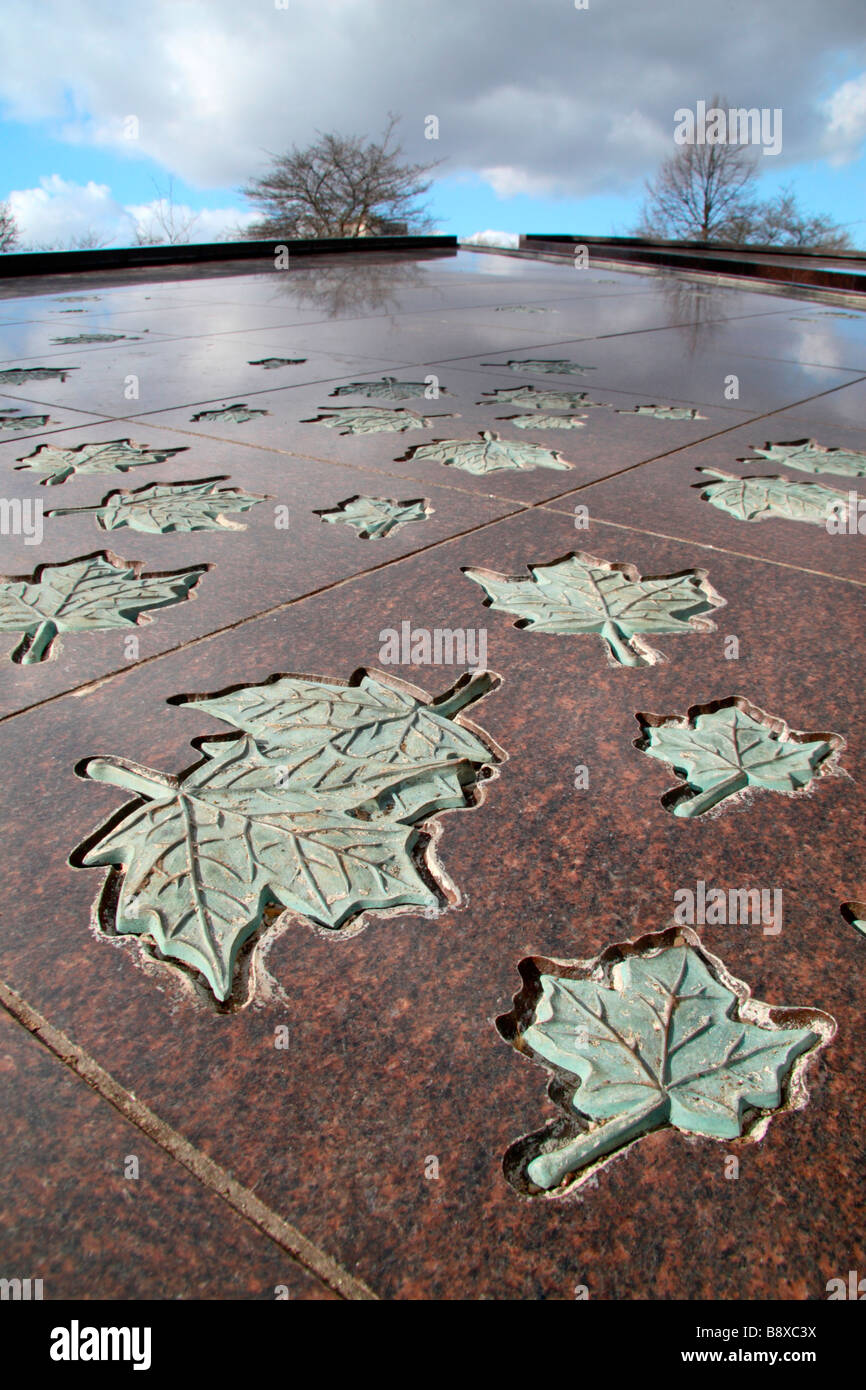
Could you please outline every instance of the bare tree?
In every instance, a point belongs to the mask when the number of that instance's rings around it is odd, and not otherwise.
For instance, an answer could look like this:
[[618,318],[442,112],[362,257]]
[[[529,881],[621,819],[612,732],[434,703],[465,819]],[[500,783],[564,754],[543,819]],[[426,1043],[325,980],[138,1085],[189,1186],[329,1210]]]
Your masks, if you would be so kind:
[[690,144],[683,146],[663,163],[654,180],[647,183],[647,196],[636,234],[647,237],[712,241],[727,240],[747,206],[747,191],[756,177],[756,154],[741,145],[715,144]]
[[[686,143],[664,162],[653,180],[646,184],[647,195],[635,235],[651,238],[694,240],[740,245],[797,246],[831,252],[843,250],[852,245],[846,231],[827,216],[810,216],[801,211],[790,187],[762,203],[750,195],[758,177],[759,156],[753,149],[738,143]],[[716,109],[725,108],[727,103],[716,94],[708,105]]]
[[176,203],[174,193],[174,180],[170,179],[167,191],[163,192],[154,181],[158,200],[149,208],[147,217],[134,219],[134,245],[143,246],[166,244],[172,245],[189,243],[191,230],[199,219],[198,215]]
[[245,229],[246,237],[264,239],[279,237],[355,237],[425,230],[431,223],[417,201],[432,185],[424,177],[436,164],[403,164],[401,147],[393,140],[397,117],[390,113],[381,140],[367,141],[362,137],[325,134],[305,149],[293,148],[291,152],[273,157],[269,172],[250,181],[242,190],[263,217]]
[[18,247],[20,239],[19,230],[9,203],[3,200],[0,204],[0,253],[12,252]]

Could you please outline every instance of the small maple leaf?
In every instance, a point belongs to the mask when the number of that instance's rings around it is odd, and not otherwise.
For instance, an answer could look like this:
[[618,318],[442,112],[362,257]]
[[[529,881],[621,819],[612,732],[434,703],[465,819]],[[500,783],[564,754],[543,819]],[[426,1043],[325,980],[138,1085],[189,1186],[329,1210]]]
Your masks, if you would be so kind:
[[765,713],[739,696],[702,710],[692,707],[685,717],[636,714],[644,733],[634,744],[647,755],[665,762],[687,783],[667,793],[661,802],[678,817],[695,818],[750,788],[792,793],[805,789],[815,777],[832,769],[845,742],[837,735],[790,731],[785,721]]
[[50,417],[46,415],[22,415],[16,410],[0,413],[0,430],[5,430],[19,432],[27,430],[35,430],[44,428],[50,421]]
[[703,948],[696,933],[682,929],[646,936],[640,942],[611,948],[595,962],[528,959],[519,966],[524,983],[511,1012],[497,1019],[497,1029],[517,1050],[550,1069],[549,1096],[564,1114],[561,1121],[514,1144],[504,1157],[507,1178],[522,1192],[560,1195],[586,1179],[614,1154],[661,1127],[720,1140],[761,1137],[772,1112],[796,1097],[801,1108],[807,1098],[801,1079],[810,1058],[835,1035],[835,1023],[828,1015],[809,1008],[774,1008],[750,999],[749,987],[734,978]]
[[696,485],[702,499],[740,520],[753,522],[769,519],[788,519],[827,526],[827,520],[848,504],[847,494],[818,484],[791,480],[782,475],[741,477],[716,469],[698,468],[699,472],[705,473],[720,481]]
[[597,634],[605,640],[613,662],[632,667],[654,664],[664,658],[640,634],[714,631],[714,623],[702,615],[726,603],[709,584],[706,570],[689,570],[669,575],[642,577],[633,565],[611,563],[579,551],[547,565],[528,565],[529,577],[507,576],[490,570],[466,568],[463,572],[484,588],[490,608],[521,616],[517,627],[564,634]]
[[525,372],[529,374],[582,374],[595,369],[566,359],[510,359],[505,363],[482,363],[481,366],[504,367],[516,372]]
[[[429,383],[422,381],[399,380],[393,377],[384,377],[380,380],[371,382],[363,381],[352,382],[338,387],[331,392],[331,396],[360,395],[370,398],[380,398],[398,400],[425,397]],[[437,397],[452,394],[440,386],[437,390]]]
[[109,343],[126,339],[130,341],[139,341],[139,339],[125,334],[97,333],[84,333],[73,336],[57,337],[51,340],[53,344],[62,345],[70,345],[100,343]]
[[541,410],[584,410],[590,408],[610,408],[608,404],[593,401],[588,398],[587,393],[525,386],[509,388],[502,388],[489,392],[482,393],[482,399],[475,404],[482,405],[489,403],[498,405],[506,403],[515,404]]
[[384,538],[409,523],[426,520],[433,510],[425,499],[414,499],[401,501],[391,498],[374,498],[359,495],[344,502],[334,509],[314,512],[325,522],[344,522],[357,530],[361,539]]
[[254,409],[243,403],[236,403],[221,408],[199,412],[191,417],[192,422],[204,421],[243,423],[255,418],[268,415],[270,412],[264,409]]
[[260,686],[242,687],[221,696],[175,700],[234,725],[234,736],[200,743],[205,759],[180,777],[154,772],[119,758],[91,758],[77,768],[80,775],[111,783],[146,799],[109,819],[70,859],[75,866],[115,865],[105,884],[98,911],[100,921],[120,933],[151,933],[164,955],[201,971],[218,1000],[229,997],[238,954],[273,904],[321,927],[336,929],[363,911],[401,906],[437,907],[435,866],[426,864],[427,881],[418,873],[418,824],[437,811],[462,805],[481,768],[503,756],[455,721],[456,714],[496,684],[486,672],[461,682],[439,700],[427,703],[401,682],[382,674],[360,671],[351,686],[302,677],[279,677]]
[[387,432],[403,432],[429,428],[435,419],[454,418],[450,415],[441,413],[432,417],[421,416],[412,411],[401,409],[393,410],[377,407],[362,407],[330,408],[322,407],[322,413],[301,423],[321,423],[344,434]]
[[8,369],[0,371],[0,385],[16,385],[31,380],[41,380],[58,379],[63,383],[71,372],[80,369],[72,367],[54,368],[38,367]]
[[146,620],[145,611],[173,605],[191,596],[191,591],[209,566],[201,564],[189,570],[142,575],[143,563],[125,561],[108,551],[38,568],[33,576],[0,576],[0,632],[22,633],[24,638],[12,654],[12,660],[26,665],[41,662],[54,654],[53,645],[59,633],[127,628]]
[[157,534],[225,529],[245,529],[244,525],[227,519],[225,512],[249,510],[264,498],[236,488],[217,489],[216,484],[227,480],[225,476],[179,484],[150,484],[136,490],[120,489],[107,495],[99,505],[90,507],[58,508],[45,513],[46,517],[90,513],[95,515],[97,523],[104,531],[127,527],[141,532]]
[[39,446],[33,453],[18,461],[18,471],[33,471],[50,475],[39,480],[41,485],[60,485],[72,476],[118,472],[125,472],[134,467],[163,462],[187,450],[187,446],[159,448],[134,443],[127,438],[100,443],[87,443],[67,448],[60,448],[50,444]]
[[627,414],[634,414],[661,419],[678,420],[704,420],[708,418],[700,414],[696,408],[676,407],[653,405],[640,405],[631,410],[623,409],[617,409],[616,413]]
[[504,305],[494,307],[494,312],[521,313],[551,313],[556,314],[558,311],[541,306],[537,306],[522,304]]
[[[812,439],[803,439],[795,441],[774,443],[768,442],[761,449],[751,445],[755,454],[771,462],[791,466],[801,471],[813,473],[832,473],[842,476],[866,477],[866,453],[850,450],[822,446]],[[751,459],[738,459],[738,462],[749,462]]]
[[527,470],[543,467],[560,470],[570,470],[572,466],[556,452],[529,442],[502,440],[496,432],[482,431],[477,439],[437,440],[411,449],[404,459],[430,459],[448,466],[453,466],[476,476],[503,470]]
[[272,357],[253,361],[249,361],[248,365],[260,366],[265,369],[272,370],[291,365],[299,365],[303,364],[308,360],[305,358],[295,358],[289,359],[277,357]]
[[574,430],[584,428],[586,417],[574,415],[554,415],[541,413],[530,415],[522,415],[496,418],[507,422],[520,429],[543,430],[555,429]]

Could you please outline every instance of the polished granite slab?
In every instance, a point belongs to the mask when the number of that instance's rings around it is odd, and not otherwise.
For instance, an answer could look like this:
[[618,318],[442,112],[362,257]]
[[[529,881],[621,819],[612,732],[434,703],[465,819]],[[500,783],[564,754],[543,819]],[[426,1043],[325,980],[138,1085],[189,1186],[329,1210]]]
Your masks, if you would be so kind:
[[[0,732],[5,866],[0,882],[0,980],[18,1014],[4,1032],[7,1207],[4,1256],[69,1297],[272,1297],[279,1283],[296,1299],[370,1290],[384,1298],[572,1299],[581,1285],[595,1298],[823,1299],[828,1279],[866,1260],[859,1232],[863,1165],[856,1123],[863,1089],[862,938],[840,908],[864,899],[862,536],[835,537],[794,521],[739,523],[690,492],[698,464],[760,474],[773,468],[732,462],[766,440],[815,437],[830,447],[866,448],[855,414],[858,356],[804,363],[786,359],[785,319],[816,308],[801,298],[713,287],[710,305],[679,278],[600,272],[578,282],[573,268],[466,252],[449,259],[375,267],[303,267],[297,294],[274,289],[275,274],[201,277],[99,289],[100,328],[118,332],[148,298],[152,329],[188,314],[191,333],[133,347],[184,400],[44,430],[53,449],[124,438],[178,452],[162,463],[45,486],[15,466],[43,434],[0,444],[6,498],[93,507],[114,490],[211,478],[269,499],[232,518],[245,531],[101,532],[92,513],[45,518],[41,545],[3,534],[4,574],[106,548],[160,571],[208,563],[196,600],[157,611],[132,659],[116,658],[121,633],[62,634],[56,661],[6,668]],[[227,731],[199,709],[169,701],[296,672],[344,681],[363,666],[436,696],[454,684],[466,661],[391,662],[382,634],[409,630],[471,633],[500,681],[465,717],[505,754],[466,807],[440,812],[421,843],[439,887],[436,910],[367,911],[358,930],[327,931],[295,916],[259,931],[228,1006],[133,937],[106,936],[90,917],[104,871],[71,867],[68,856],[130,794],[81,778],[82,760],[100,755],[177,775],[201,758],[191,742]],[[755,924],[698,926],[704,945],[768,1004],[824,1010],[838,1032],[805,1069],[803,1104],[786,1103],[757,1141],[696,1138],[664,1128],[618,1155],[568,1197],[521,1196],[502,1167],[508,1146],[556,1117],[544,1069],[518,1054],[495,1028],[520,986],[519,963],[529,955],[576,960],[671,925],[677,891],[699,882],[782,892],[785,917],[776,935]],[[720,600],[704,629],[654,634],[657,664],[615,665],[600,636],[527,631],[489,605],[465,568],[517,576],[576,551],[656,577],[700,568]],[[803,793],[755,792],[693,822],[676,818],[662,802],[677,776],[641,750],[639,712],[672,717],[738,695],[797,730],[835,736],[838,757]],[[152,1210],[124,1196],[123,1178],[89,1176],[115,1150],[144,1153],[144,1140],[110,1103],[26,1037],[23,1023],[39,1015],[64,1034],[120,1089],[233,1179],[346,1273],[329,1288],[161,1148],[147,1151],[161,1190]],[[203,401],[224,405],[194,373],[199,351],[241,368],[265,335],[264,355],[351,354],[332,374],[296,385],[270,380],[248,402],[271,413],[244,422],[191,420]],[[348,435],[303,420],[324,408],[384,402],[329,394],[340,384],[380,375],[433,375],[452,395],[383,404],[458,417],[419,432]],[[433,460],[399,458],[411,445],[491,430],[562,452],[575,468],[470,474]],[[522,385],[589,392],[585,429],[521,431],[496,419],[516,412],[481,393]],[[429,500],[434,514],[375,541],[316,515],[359,495]],[[75,276],[68,290],[0,301],[0,320],[77,334],[85,314],[58,314],[87,283]],[[100,374],[123,368],[119,345],[74,348],[80,366],[55,395],[86,415]],[[585,376],[517,373],[483,364],[501,357],[565,357],[597,366]],[[540,315],[495,309],[544,301],[568,321],[568,337],[528,349]],[[631,413],[646,404],[695,407],[705,420],[660,419]],[[715,388],[721,370],[737,371],[746,387],[733,402]],[[51,1203],[31,1180],[34,1155],[47,1152]],[[283,327],[262,328],[278,291],[292,307]],[[154,1221],[182,1232],[170,1256],[155,1246]],[[76,1223],[61,1237],[54,1226],[75,1201]],[[273,525],[278,505],[288,507],[289,530]],[[573,337],[580,314],[595,336]]]

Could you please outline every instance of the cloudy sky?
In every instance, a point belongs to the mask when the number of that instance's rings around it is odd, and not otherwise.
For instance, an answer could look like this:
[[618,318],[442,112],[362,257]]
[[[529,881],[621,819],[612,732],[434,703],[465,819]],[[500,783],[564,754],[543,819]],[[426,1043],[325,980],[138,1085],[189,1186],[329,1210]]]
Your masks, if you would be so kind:
[[[131,213],[140,215],[173,183],[175,200],[198,214],[194,240],[217,236],[249,216],[239,185],[266,166],[268,154],[306,143],[320,130],[378,135],[390,109],[401,115],[400,136],[411,159],[441,161],[429,202],[438,230],[466,235],[485,230],[627,233],[638,215],[644,180],[673,148],[674,112],[718,91],[731,106],[782,108],[782,153],[761,157],[762,194],[792,183],[804,207],[847,224],[855,243],[866,247],[866,16],[859,0],[577,0],[469,0],[97,0],[2,0],[0,16],[0,198],[8,198],[29,243],[52,244],[94,231],[103,242],[128,243]],[[430,115],[438,117],[438,140],[424,138]]]

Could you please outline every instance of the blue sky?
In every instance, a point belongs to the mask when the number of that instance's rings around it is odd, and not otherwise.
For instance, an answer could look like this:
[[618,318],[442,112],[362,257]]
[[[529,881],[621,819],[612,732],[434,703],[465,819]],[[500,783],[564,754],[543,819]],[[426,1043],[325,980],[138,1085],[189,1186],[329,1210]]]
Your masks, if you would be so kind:
[[[239,9],[231,0],[141,0],[134,8],[100,0],[4,0],[4,38],[0,53],[0,197],[9,197],[27,243],[57,245],[91,231],[107,244],[122,244],[172,182],[174,200],[198,216],[192,240],[224,235],[249,212],[238,187],[267,163],[267,152],[309,142],[321,129],[378,135],[391,108],[401,116],[400,137],[412,160],[442,159],[428,203],[439,230],[465,236],[487,230],[628,234],[639,215],[644,180],[673,149],[674,111],[720,91],[729,104],[782,109],[785,137],[781,155],[760,159],[760,196],[792,184],[804,211],[829,214],[866,247],[866,28],[859,0],[728,0],[724,7],[696,8],[693,0],[589,0],[590,9],[578,14],[568,0],[439,1],[434,17],[425,0],[293,0],[285,11],[266,0]],[[424,141],[424,123],[433,112],[441,124],[437,142]],[[127,139],[122,125],[133,114],[140,126],[137,139]]]

